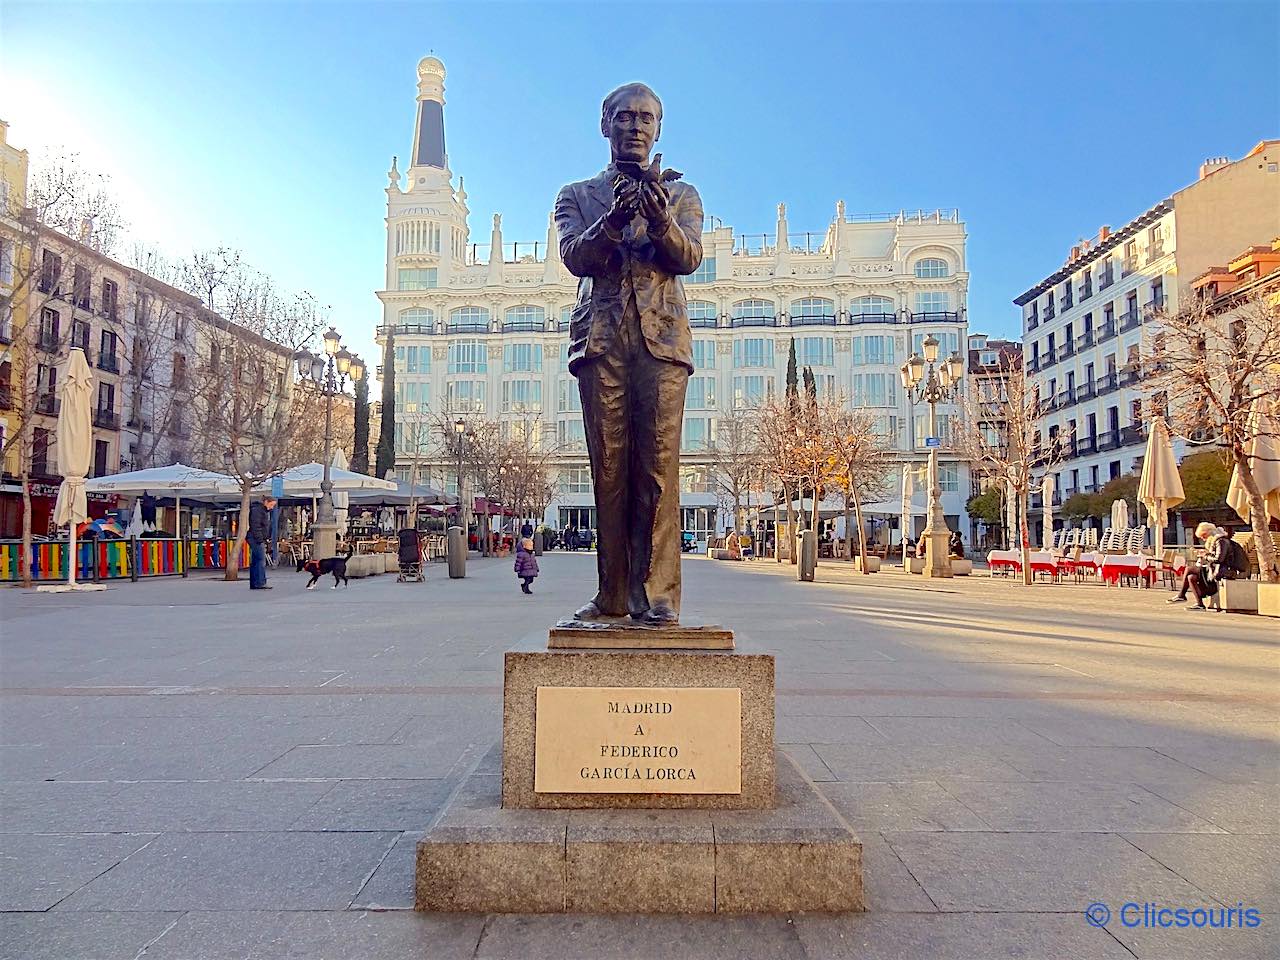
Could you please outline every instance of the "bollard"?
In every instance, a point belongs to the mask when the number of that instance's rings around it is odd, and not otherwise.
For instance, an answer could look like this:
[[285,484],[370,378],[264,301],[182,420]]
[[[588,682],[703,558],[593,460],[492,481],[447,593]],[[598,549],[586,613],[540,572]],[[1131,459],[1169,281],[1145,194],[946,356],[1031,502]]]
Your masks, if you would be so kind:
[[534,549],[534,556],[542,556],[544,549],[544,540],[542,530],[536,530],[533,535]]
[[815,579],[817,552],[816,532],[812,530],[805,530],[797,536],[798,544],[798,552],[797,578],[801,581],[811,581]]
[[466,547],[465,532],[462,527],[454,526],[447,530],[447,564],[449,578],[453,579],[466,578]]

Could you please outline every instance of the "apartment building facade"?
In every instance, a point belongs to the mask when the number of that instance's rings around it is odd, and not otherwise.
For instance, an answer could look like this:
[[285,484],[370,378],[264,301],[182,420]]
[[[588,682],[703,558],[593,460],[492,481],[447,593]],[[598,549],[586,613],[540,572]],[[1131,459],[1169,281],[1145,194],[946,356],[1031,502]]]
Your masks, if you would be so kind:
[[[694,371],[688,383],[682,437],[681,498],[684,527],[703,538],[729,521],[710,483],[708,445],[715,441],[719,422],[783,389],[790,346],[794,339],[798,366],[812,368],[819,388],[874,410],[901,461],[925,461],[929,408],[914,404],[899,383],[898,368],[931,332],[942,342],[944,356],[967,349],[966,227],[955,210],[851,216],[840,201],[830,222],[814,233],[793,232],[779,203],[773,233],[742,235],[712,217],[703,227],[703,263],[684,282],[694,340]],[[577,281],[561,263],[553,224],[536,243],[510,243],[503,239],[501,216],[494,216],[488,245],[471,243],[468,199],[460,177],[455,188],[443,143],[444,66],[429,56],[418,65],[418,117],[409,169],[402,175],[395,161],[387,176],[386,261],[379,343],[394,342],[397,471],[407,478],[422,432],[453,418],[488,418],[554,446],[558,493],[544,519],[554,525],[596,526],[578,388],[567,368],[569,314],[577,296]],[[967,526],[968,469],[945,449],[941,468],[945,511],[961,530]],[[435,444],[417,461],[423,478],[454,493],[456,471]],[[956,409],[946,405],[939,413],[945,424]],[[704,197],[714,195],[714,186],[700,182]]]

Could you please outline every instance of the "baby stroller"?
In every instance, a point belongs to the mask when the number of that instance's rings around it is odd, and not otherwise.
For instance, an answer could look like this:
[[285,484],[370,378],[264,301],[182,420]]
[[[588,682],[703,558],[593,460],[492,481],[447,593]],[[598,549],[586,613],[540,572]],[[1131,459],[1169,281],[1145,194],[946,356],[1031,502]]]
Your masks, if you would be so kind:
[[398,536],[398,552],[399,574],[396,582],[424,582],[425,578],[422,567],[422,555],[421,536],[418,530],[411,528],[400,529]]

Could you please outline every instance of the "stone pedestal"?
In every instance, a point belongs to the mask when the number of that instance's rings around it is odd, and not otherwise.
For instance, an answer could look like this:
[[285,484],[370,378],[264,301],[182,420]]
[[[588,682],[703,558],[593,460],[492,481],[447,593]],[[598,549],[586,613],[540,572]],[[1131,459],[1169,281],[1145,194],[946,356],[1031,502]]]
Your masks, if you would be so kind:
[[311,556],[317,559],[326,559],[336,556],[337,550],[337,523],[333,521],[318,521],[313,524],[312,531],[313,543]]
[[447,534],[447,568],[449,578],[456,579],[465,578],[466,574],[467,545],[465,528],[455,526],[448,529]]

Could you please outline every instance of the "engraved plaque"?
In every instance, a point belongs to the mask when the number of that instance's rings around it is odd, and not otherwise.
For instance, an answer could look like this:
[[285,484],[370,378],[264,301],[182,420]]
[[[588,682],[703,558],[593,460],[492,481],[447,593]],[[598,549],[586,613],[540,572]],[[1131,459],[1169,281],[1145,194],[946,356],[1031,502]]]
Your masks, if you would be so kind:
[[741,689],[734,687],[694,688],[550,687],[537,687],[535,730],[535,791],[543,793],[631,793],[739,794],[741,790]]

